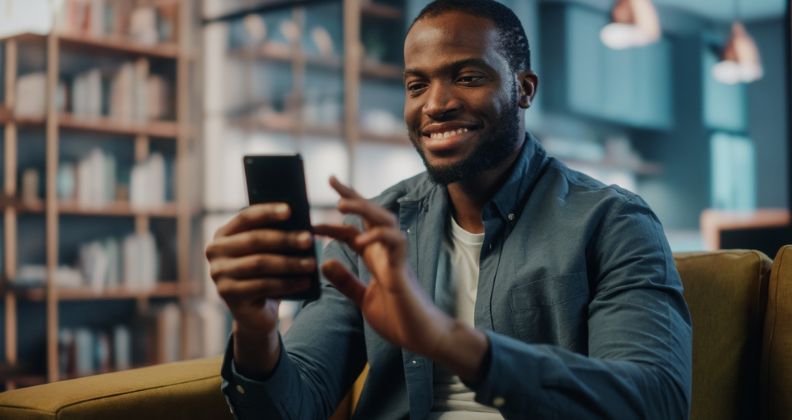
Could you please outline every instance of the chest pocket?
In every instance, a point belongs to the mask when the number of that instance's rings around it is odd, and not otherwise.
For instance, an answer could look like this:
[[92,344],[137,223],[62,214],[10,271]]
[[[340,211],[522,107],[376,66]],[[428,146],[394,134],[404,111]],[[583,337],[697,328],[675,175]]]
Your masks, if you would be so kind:
[[509,304],[512,317],[512,325],[518,338],[527,342],[553,344],[578,352],[585,353],[587,338],[587,326],[589,291],[586,273],[581,272],[545,277],[528,283],[515,285],[510,291]]

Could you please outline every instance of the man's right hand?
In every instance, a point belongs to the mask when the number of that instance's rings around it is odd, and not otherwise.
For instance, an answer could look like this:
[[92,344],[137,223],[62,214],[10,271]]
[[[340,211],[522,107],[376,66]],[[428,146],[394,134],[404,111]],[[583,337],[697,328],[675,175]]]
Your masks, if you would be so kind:
[[316,259],[287,255],[313,247],[313,239],[309,231],[281,231],[272,226],[278,222],[288,219],[290,211],[286,204],[268,203],[251,206],[243,210],[218,230],[205,251],[210,267],[210,273],[218,292],[229,308],[234,319],[235,361],[237,367],[252,375],[266,375],[274,367],[280,352],[277,331],[277,323],[279,302],[276,297],[303,291],[310,287],[310,274],[316,270]]

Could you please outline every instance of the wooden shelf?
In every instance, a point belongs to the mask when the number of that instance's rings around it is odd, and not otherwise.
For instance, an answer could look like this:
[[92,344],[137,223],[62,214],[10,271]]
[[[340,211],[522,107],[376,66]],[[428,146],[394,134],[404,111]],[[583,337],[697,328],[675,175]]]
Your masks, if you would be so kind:
[[361,77],[368,78],[383,79],[401,82],[403,81],[403,69],[399,66],[391,64],[375,62],[371,60],[364,59],[361,65]]
[[[56,207],[60,215],[81,216],[114,217],[125,217],[146,216],[156,218],[174,218],[179,216],[179,210],[177,204],[171,203],[155,208],[137,208],[132,206],[126,202],[112,202],[102,206],[85,206],[73,201],[60,201]],[[45,212],[45,204],[43,200],[35,201],[24,201],[17,199],[7,199],[0,203],[0,207],[5,208],[15,208],[19,213],[39,214]]]
[[154,208],[137,208],[132,206],[126,202],[116,202],[103,206],[92,207],[82,206],[76,202],[68,202],[64,201],[58,203],[58,209],[60,214],[66,215],[89,216],[131,217],[136,216],[145,216],[163,218],[170,218],[178,216],[178,206],[174,203],[170,203],[160,207]]
[[[60,113],[58,117],[58,127],[62,129],[94,133],[136,136],[141,135],[164,139],[173,139],[177,137],[180,131],[178,123],[171,121],[152,121],[145,123],[131,123],[119,121],[110,117],[95,117],[91,118],[76,116],[69,113]],[[15,115],[4,108],[0,113],[0,123],[16,122],[19,126],[34,127],[43,127],[46,123],[44,116],[21,116]]]
[[[58,299],[62,301],[91,301],[114,300],[124,300],[158,298],[175,298],[179,296],[179,291],[178,284],[173,281],[168,282],[159,282],[153,290],[147,291],[134,291],[123,288],[106,290],[98,292],[88,288],[73,289],[65,288],[58,288],[57,293]],[[18,298],[36,302],[46,300],[46,290],[42,287],[36,288],[16,288]]]
[[112,134],[129,135],[133,136],[140,135],[162,138],[176,138],[179,134],[179,127],[178,123],[171,121],[152,121],[144,123],[132,123],[122,122],[109,117],[86,118],[64,113],[58,116],[58,121],[59,127],[66,129],[90,132]]
[[[173,177],[179,184],[173,186],[177,200],[156,208],[134,208],[127,202],[114,201],[102,206],[93,207],[82,205],[73,200],[59,200],[56,196],[59,145],[69,141],[64,133],[78,133],[93,143],[100,143],[106,138],[122,137],[134,141],[134,162],[142,162],[161,148],[154,143],[165,140],[169,154],[172,148],[177,164],[190,157],[190,120],[194,106],[192,99],[194,52],[190,50],[191,26],[196,16],[193,0],[142,0],[133,6],[170,4],[175,6],[162,16],[172,27],[173,40],[151,45],[136,43],[131,37],[111,35],[123,31],[128,15],[118,20],[108,35],[96,37],[77,31],[67,33],[57,29],[45,34],[24,33],[0,37],[0,41],[13,39],[16,48],[5,48],[8,63],[5,83],[17,83],[20,70],[34,70],[44,76],[46,97],[53,100],[62,78],[78,74],[89,69],[98,69],[101,75],[119,65],[133,64],[136,74],[160,75],[164,72],[173,97],[171,121],[139,121],[123,120],[109,116],[93,117],[58,111],[54,103],[49,100],[41,115],[32,116],[16,115],[17,108],[0,106],[0,122],[35,130],[36,137],[44,137],[44,147],[31,148],[19,145],[27,137],[12,130],[5,140],[7,152],[3,164],[10,177],[32,161],[44,164],[40,176],[49,194],[37,201],[22,202],[12,181],[0,198],[0,209],[7,209],[9,215],[32,213],[36,219],[43,219],[43,243],[34,251],[44,254],[45,277],[54,288],[52,296],[47,296],[47,287],[40,283],[35,287],[7,282],[8,320],[24,332],[31,321],[15,308],[17,299],[37,302],[44,314],[46,330],[34,345],[28,340],[19,340],[17,329],[5,329],[4,340],[9,353],[4,360],[15,367],[38,362],[29,358],[43,342],[46,366],[17,373],[11,381],[21,385],[25,383],[22,373],[46,372],[46,376],[33,383],[58,380],[60,374],[58,344],[60,302],[106,301],[133,300],[137,310],[133,317],[145,312],[149,299],[185,300],[189,288],[190,278],[193,209],[188,202],[191,171],[188,165],[175,165]],[[74,245],[97,237],[118,233],[101,226],[86,237],[74,236],[67,227],[77,221],[73,216],[85,217],[85,224],[94,224],[107,217],[128,217],[134,220],[112,220],[134,225],[134,232],[160,233],[155,218],[164,218],[175,227],[164,232],[175,245],[175,252],[164,250],[172,275],[151,285],[152,290],[142,291],[119,287],[98,291],[85,287],[76,288],[58,287],[56,273],[59,262],[73,254]],[[12,279],[17,269],[18,244],[27,244],[28,238],[13,228],[5,229],[3,258],[10,263],[7,269]],[[188,357],[187,344],[191,342],[187,328],[178,332],[180,358]],[[65,243],[59,236],[72,235]],[[187,316],[181,304],[180,317]],[[103,136],[83,136],[86,132]],[[153,274],[142,280],[152,281]],[[113,154],[126,152],[113,150]]]
[[363,142],[367,142],[382,143],[390,144],[409,145],[410,141],[406,133],[402,134],[382,134],[373,132],[366,130],[360,130],[360,137]]
[[362,2],[361,7],[361,13],[364,15],[386,19],[400,20],[404,17],[401,9],[371,0]]
[[342,61],[340,57],[334,56],[330,56],[308,55],[299,53],[282,44],[266,44],[259,47],[249,48],[242,47],[229,50],[228,53],[230,56],[247,60],[265,60],[286,63],[292,63],[303,62],[309,66],[321,67],[330,70],[340,71],[342,67]]
[[[60,33],[56,35],[60,47],[65,50],[92,54],[93,53],[142,56],[166,59],[176,59],[179,55],[179,47],[174,43],[166,43],[155,45],[143,45],[121,37],[115,38],[108,37],[98,38],[78,34]],[[0,40],[16,40],[22,42],[44,42],[48,35],[27,32],[0,38]]]
[[0,123],[5,123],[11,121],[12,121],[12,117],[11,113],[5,106],[1,105],[0,106]]
[[299,131],[300,134],[322,137],[331,137],[335,138],[342,137],[343,133],[343,128],[339,125],[330,125],[326,126],[312,125],[304,125],[298,128],[296,121],[289,121],[285,119],[279,119],[265,120],[254,117],[242,117],[244,118],[229,119],[229,125],[244,130],[250,130],[267,131],[288,134],[295,134]]
[[20,126],[43,126],[45,123],[45,118],[42,116],[19,116],[15,115],[12,111],[4,107],[0,111],[0,123],[15,123]]

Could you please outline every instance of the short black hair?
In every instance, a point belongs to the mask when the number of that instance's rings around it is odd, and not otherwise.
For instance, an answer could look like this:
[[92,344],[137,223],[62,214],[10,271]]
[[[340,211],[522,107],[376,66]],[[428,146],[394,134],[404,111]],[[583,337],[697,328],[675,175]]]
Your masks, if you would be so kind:
[[512,71],[531,70],[530,48],[529,43],[521,22],[511,9],[494,0],[435,0],[423,8],[411,24],[408,31],[419,21],[425,18],[435,17],[447,12],[457,11],[488,19],[493,22],[499,34],[498,39],[501,52],[507,60]]

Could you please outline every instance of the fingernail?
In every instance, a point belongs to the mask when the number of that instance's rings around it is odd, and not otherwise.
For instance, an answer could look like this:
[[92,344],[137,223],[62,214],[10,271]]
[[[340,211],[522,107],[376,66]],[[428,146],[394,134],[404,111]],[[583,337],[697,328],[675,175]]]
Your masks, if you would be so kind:
[[314,268],[315,266],[315,262],[313,258],[308,258],[300,260],[300,264],[303,268],[310,269]]
[[277,204],[274,209],[275,212],[279,215],[285,215],[288,213],[289,209],[288,205],[284,204]]
[[308,232],[302,232],[297,236],[297,240],[300,245],[305,246],[309,246],[311,243],[312,237],[310,233]]

